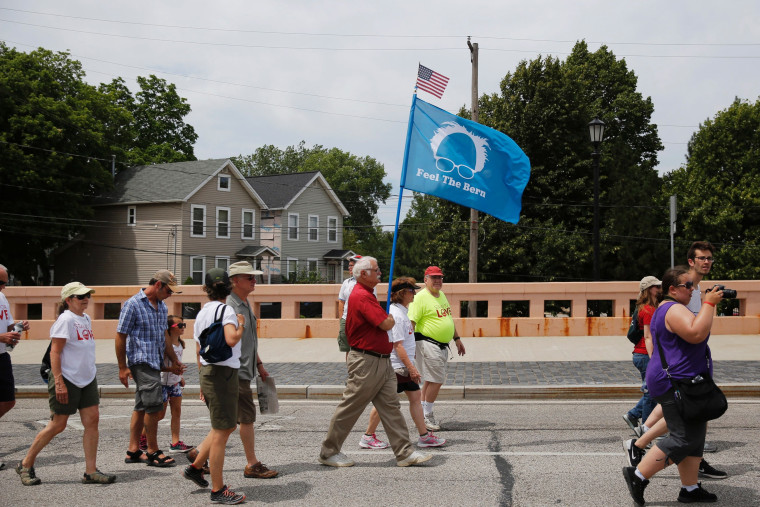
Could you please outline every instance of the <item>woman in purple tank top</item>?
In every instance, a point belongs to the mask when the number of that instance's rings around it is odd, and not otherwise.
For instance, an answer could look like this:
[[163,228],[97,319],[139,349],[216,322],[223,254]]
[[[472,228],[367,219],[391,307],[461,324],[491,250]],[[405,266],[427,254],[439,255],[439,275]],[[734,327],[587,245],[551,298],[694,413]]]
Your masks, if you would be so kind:
[[662,298],[653,316],[650,328],[654,344],[651,358],[647,369],[646,380],[650,395],[660,404],[670,433],[668,437],[656,443],[644,457],[637,467],[623,467],[623,474],[632,497],[638,505],[644,505],[643,492],[653,475],[674,462],[677,466],[682,485],[678,500],[682,502],[713,502],[717,500],[717,496],[704,490],[698,482],[698,472],[702,456],[707,426],[705,422],[683,421],[675,405],[672,386],[663,368],[659,353],[661,349],[670,374],[674,379],[692,378],[698,375],[712,374],[712,362],[707,344],[713,319],[715,306],[722,297],[722,291],[706,292],[700,312],[696,316],[687,308],[693,289],[693,280],[688,267],[680,266],[667,270],[662,279]]

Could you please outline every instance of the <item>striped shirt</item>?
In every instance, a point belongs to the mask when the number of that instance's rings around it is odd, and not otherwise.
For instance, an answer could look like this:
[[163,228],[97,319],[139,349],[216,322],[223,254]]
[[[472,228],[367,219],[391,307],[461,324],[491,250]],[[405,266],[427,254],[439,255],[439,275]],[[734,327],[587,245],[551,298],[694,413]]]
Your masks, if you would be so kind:
[[117,332],[127,335],[126,352],[129,367],[143,363],[156,370],[160,370],[163,360],[165,345],[165,337],[164,333],[167,328],[168,309],[164,301],[158,301],[157,308],[152,305],[145,294],[144,289],[126,301],[121,309]]

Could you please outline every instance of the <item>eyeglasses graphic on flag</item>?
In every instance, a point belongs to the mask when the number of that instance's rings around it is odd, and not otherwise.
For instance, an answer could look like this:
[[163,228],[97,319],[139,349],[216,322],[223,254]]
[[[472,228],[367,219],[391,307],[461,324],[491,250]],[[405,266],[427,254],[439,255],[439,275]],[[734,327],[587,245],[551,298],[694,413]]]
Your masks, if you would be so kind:
[[417,87],[421,90],[425,91],[435,96],[440,99],[445,91],[449,78],[438,73],[420,64],[418,70]]

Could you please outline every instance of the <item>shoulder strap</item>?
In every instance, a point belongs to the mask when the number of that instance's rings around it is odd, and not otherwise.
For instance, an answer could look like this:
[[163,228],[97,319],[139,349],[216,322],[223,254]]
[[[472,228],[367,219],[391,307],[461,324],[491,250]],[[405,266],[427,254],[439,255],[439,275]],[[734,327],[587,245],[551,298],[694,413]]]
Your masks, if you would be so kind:
[[[224,316],[224,314],[226,310],[227,305],[225,304],[220,304],[215,311],[215,315],[214,322],[221,322]],[[221,315],[219,315],[219,311],[221,308]]]

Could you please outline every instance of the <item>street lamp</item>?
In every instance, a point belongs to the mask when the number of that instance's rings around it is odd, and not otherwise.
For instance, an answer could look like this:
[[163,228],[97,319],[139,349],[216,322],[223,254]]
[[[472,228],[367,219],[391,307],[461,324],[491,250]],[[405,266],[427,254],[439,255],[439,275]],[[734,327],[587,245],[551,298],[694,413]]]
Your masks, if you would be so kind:
[[592,154],[594,170],[594,206],[593,229],[593,244],[594,248],[593,271],[594,281],[599,281],[600,277],[599,268],[600,264],[599,243],[599,160],[600,154],[598,149],[603,140],[605,127],[605,123],[596,116],[588,125],[591,142],[594,148],[594,152]]

